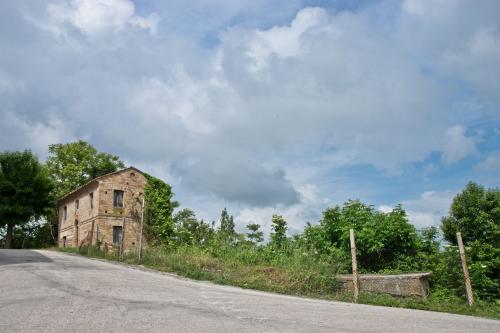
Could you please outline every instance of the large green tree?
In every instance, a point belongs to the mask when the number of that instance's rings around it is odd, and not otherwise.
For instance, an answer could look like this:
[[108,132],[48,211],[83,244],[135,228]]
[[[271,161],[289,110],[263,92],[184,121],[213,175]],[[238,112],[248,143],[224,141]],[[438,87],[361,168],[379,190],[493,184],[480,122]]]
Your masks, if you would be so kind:
[[399,204],[391,212],[385,213],[376,210],[371,206],[356,200],[348,200],[342,207],[338,206],[323,211],[323,218],[318,226],[308,226],[305,233],[307,242],[318,251],[325,254],[332,254],[341,249],[346,253],[350,252],[349,235],[349,229],[354,228],[356,235],[356,244],[361,268],[369,270],[377,270],[394,267],[399,259],[414,255],[418,245],[418,237],[414,226],[410,224],[403,209]]
[[49,156],[46,163],[48,168],[49,174],[55,185],[54,190],[54,197],[59,198],[92,179],[105,174],[116,171],[124,167],[124,163],[116,156],[108,153],[100,152],[87,142],[81,140],[79,141],[62,144],[54,144],[49,146]]
[[449,216],[443,217],[441,227],[443,231],[445,240],[453,244],[457,243],[456,236],[456,232],[461,231],[464,243],[468,244],[469,242],[478,241],[491,244],[497,247],[500,247],[500,189],[496,188],[492,189],[486,189],[482,186],[473,182],[468,183],[463,191],[455,196],[450,208]]
[[6,152],[0,153],[0,226],[6,227],[6,236],[5,245],[7,249],[11,247],[14,226],[26,224],[32,220],[37,219],[43,215],[53,202],[51,196],[52,185],[46,169],[39,162],[36,156],[32,154],[29,150],[22,152]]
[[[116,156],[108,153],[100,152],[94,147],[85,141],[80,140],[75,142],[60,144],[53,144],[49,146],[49,156],[46,163],[48,174],[54,185],[52,193],[52,197],[56,200],[62,197],[73,190],[86,183],[90,180],[99,176],[124,168],[124,163]],[[56,204],[54,201],[53,209],[47,212],[46,216],[52,235],[57,235],[57,217]]]

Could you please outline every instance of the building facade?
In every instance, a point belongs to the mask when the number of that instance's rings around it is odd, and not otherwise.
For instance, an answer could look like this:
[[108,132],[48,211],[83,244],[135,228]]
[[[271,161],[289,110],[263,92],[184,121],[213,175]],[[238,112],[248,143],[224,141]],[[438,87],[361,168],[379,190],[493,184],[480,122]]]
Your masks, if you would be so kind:
[[147,180],[143,172],[133,167],[125,169],[98,177],[68,194],[58,201],[59,223],[58,243],[60,247],[78,247],[84,245],[98,245],[106,249],[129,251],[138,249],[140,237],[142,205],[144,190]]

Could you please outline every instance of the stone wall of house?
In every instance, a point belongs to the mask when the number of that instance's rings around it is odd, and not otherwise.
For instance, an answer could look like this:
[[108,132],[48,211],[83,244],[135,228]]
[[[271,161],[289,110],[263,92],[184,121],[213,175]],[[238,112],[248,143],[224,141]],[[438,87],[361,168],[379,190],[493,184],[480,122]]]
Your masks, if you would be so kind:
[[[360,292],[364,292],[383,293],[401,297],[415,296],[425,298],[429,292],[429,278],[432,273],[413,273],[411,274],[388,275],[368,274],[363,274],[359,275],[359,286]],[[352,275],[338,275],[337,279],[341,282],[340,291],[353,291]]]
[[[97,241],[109,248],[117,248],[120,244],[113,244],[113,227],[123,227],[123,241],[124,251],[137,250],[140,234],[140,220],[142,199],[147,179],[143,174],[133,169],[126,169],[120,172],[102,177],[81,188],[59,202],[59,246],[74,247],[84,245],[95,245]],[[123,201],[123,207],[113,207],[113,194],[116,189],[124,192]],[[90,208],[90,192],[93,192],[93,209]],[[64,219],[64,206],[67,210],[66,219]],[[76,199],[79,203],[76,209]]]
[[[59,246],[63,247],[65,245],[71,247],[76,246],[77,238],[77,231],[81,225],[86,223],[91,220],[96,218],[98,214],[97,204],[99,200],[98,182],[92,182],[71,194],[59,202],[58,210],[59,226],[59,239],[58,237]],[[64,208],[65,206],[67,211],[65,219],[64,212]],[[93,204],[91,208],[91,192],[93,196],[92,200]],[[82,239],[80,237],[81,232],[78,232],[78,239]],[[66,244],[64,244],[64,237],[66,237]]]

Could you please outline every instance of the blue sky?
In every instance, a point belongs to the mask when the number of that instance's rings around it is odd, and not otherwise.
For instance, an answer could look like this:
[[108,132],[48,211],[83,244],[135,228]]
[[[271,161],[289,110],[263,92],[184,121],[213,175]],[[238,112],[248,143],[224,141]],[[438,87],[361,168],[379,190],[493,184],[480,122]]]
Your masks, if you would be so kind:
[[499,186],[500,170],[500,1],[436,0],[381,1],[217,0],[211,1],[49,0],[45,1],[0,1],[0,150],[32,149],[43,161],[49,144],[81,139],[173,184],[177,200],[206,220],[217,219],[223,206],[234,215],[240,231],[250,222],[261,223],[268,232],[272,213],[284,214],[293,233],[302,229],[305,223],[318,221],[324,208],[345,202],[348,198],[358,198],[385,212],[400,202],[417,228],[439,224],[440,217],[446,213],[453,196],[471,180],[492,188]]

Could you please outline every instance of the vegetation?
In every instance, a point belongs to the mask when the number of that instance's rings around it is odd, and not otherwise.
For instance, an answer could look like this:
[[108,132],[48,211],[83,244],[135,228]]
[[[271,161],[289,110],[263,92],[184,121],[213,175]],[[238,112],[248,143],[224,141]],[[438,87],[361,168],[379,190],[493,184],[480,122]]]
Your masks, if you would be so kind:
[[[242,287],[295,295],[347,301],[352,301],[352,294],[339,292],[335,274],[350,272],[349,227],[356,230],[360,268],[362,272],[393,273],[420,271],[432,271],[431,294],[426,299],[410,298],[396,298],[389,295],[361,293],[359,301],[368,304],[450,312],[500,318],[500,304],[498,290],[498,276],[492,275],[499,266],[499,256],[492,244],[470,242],[467,248],[469,267],[476,299],[474,306],[470,307],[466,304],[462,270],[457,246],[449,244],[442,248],[439,229],[435,227],[417,230],[410,224],[402,207],[398,205],[391,212],[382,213],[363,203],[350,200],[343,205],[327,209],[318,225],[308,224],[302,234],[287,236],[287,222],[281,215],[273,215],[268,244],[260,244],[263,234],[258,224],[248,224],[249,233],[245,236],[234,231],[234,218],[223,208],[218,228],[197,219],[193,210],[183,209],[174,214],[171,237],[146,250],[141,262],[144,266],[163,271],[175,272],[183,276]],[[138,256],[134,253],[121,257],[103,253],[97,249],[82,249],[86,254],[136,264]]]
[[92,179],[108,173],[114,172],[124,167],[124,163],[116,156],[107,153],[99,152],[91,145],[85,141],[79,140],[79,141],[63,144],[54,144],[49,146],[49,156],[46,163],[49,175],[55,185],[53,191],[54,198],[58,199],[75,189],[83,185]]
[[147,181],[145,188],[145,202],[147,202],[147,208],[145,211],[145,225],[144,234],[147,240],[153,244],[167,243],[175,238],[174,231],[173,211],[178,206],[178,202],[172,201],[173,194],[171,186],[159,179],[149,175],[146,175]]
[[47,171],[38,161],[38,160],[29,150],[22,152],[6,152],[0,153],[0,227],[6,227],[5,244],[6,249],[11,247],[13,232],[15,226],[21,226],[39,218],[51,207],[52,201],[50,194],[52,189],[52,185],[48,176]]
[[[173,200],[172,188],[160,179],[147,175],[145,222],[144,232],[150,246],[144,253],[142,264],[155,269],[176,272],[184,276],[243,287],[289,294],[330,299],[350,300],[351,295],[339,293],[335,275],[339,273],[350,273],[351,267],[349,229],[355,229],[359,271],[366,273],[393,273],[423,271],[432,271],[431,294],[426,300],[396,299],[386,295],[362,294],[360,300],[365,303],[500,317],[500,189],[488,189],[471,182],[454,198],[449,215],[442,218],[441,231],[435,227],[418,230],[409,222],[405,211],[400,204],[389,212],[381,212],[358,200],[352,200],[325,210],[318,224],[307,223],[303,232],[292,236],[287,234],[288,226],[284,216],[272,215],[271,228],[266,244],[260,224],[248,223],[246,235],[236,232],[234,217],[224,207],[217,226],[198,219],[193,211],[186,208],[175,211],[179,204]],[[99,152],[86,142],[79,141],[75,143],[52,145],[46,166],[40,164],[30,151],[0,153],[0,234],[6,235],[7,243],[16,247],[42,247],[54,242],[56,214],[53,200],[94,178],[124,166],[117,156]],[[455,237],[458,230],[463,236],[476,304],[470,308],[466,306],[463,275]],[[66,251],[80,251],[84,254],[134,262],[136,257],[133,253],[120,258],[95,248]]]

